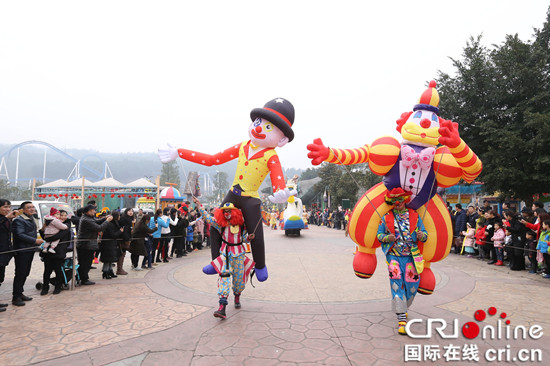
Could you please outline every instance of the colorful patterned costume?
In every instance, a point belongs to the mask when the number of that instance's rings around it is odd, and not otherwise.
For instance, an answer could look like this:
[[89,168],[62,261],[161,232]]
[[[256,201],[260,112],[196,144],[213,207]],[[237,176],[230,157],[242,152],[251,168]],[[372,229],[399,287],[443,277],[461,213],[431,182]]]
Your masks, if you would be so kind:
[[480,160],[459,136],[457,124],[439,117],[439,97],[435,88],[436,84],[433,80],[411,112],[403,113],[397,123],[397,129],[403,137],[402,144],[392,137],[380,137],[371,144],[354,149],[338,149],[325,147],[320,139],[316,139],[313,144],[308,145],[313,164],[319,164],[323,161],[336,164],[348,165],[366,163],[374,174],[384,176],[383,181],[369,189],[357,203],[349,220],[349,234],[352,240],[358,244],[358,250],[355,255],[353,265],[356,276],[370,279],[376,268],[375,250],[381,245],[376,236],[380,220],[392,207],[384,202],[385,195],[394,188],[400,187],[413,193],[411,200],[407,207],[416,210],[423,219],[423,223],[430,234],[427,241],[419,244],[419,249],[426,262],[418,291],[424,294],[431,294],[435,286],[435,278],[430,268],[430,264],[441,260],[447,256],[450,250],[453,235],[451,219],[444,202],[436,192],[438,187],[451,187],[463,179],[467,182],[471,182],[481,173],[482,165]]
[[[377,238],[382,244],[382,249],[386,256],[386,261],[388,265],[392,298],[392,310],[397,313],[406,313],[412,303],[417,292],[421,274],[423,270],[423,259],[418,250],[417,241],[424,242],[427,238],[427,233],[421,219],[415,211],[410,209],[399,211],[394,209],[385,215],[378,229]],[[388,241],[389,234],[393,234],[396,238],[395,242]]]
[[199,210],[205,222],[209,223],[211,227],[220,232],[222,239],[222,244],[219,252],[219,256],[214,259],[211,264],[219,274],[218,285],[219,304],[228,305],[227,299],[232,285],[233,292],[236,297],[240,295],[244,289],[251,271],[254,266],[254,262],[245,255],[246,249],[244,243],[246,237],[246,233],[243,226],[231,225],[222,227],[201,207]]

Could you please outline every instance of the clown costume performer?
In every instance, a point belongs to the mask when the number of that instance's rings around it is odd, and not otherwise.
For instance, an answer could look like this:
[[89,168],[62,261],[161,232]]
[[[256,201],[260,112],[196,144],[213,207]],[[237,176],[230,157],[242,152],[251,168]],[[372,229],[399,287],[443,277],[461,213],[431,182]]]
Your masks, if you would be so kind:
[[[258,191],[266,176],[270,174],[273,193],[269,198],[272,203],[285,203],[289,198],[297,193],[286,188],[283,171],[275,148],[284,146],[294,138],[293,126],[295,113],[293,105],[287,100],[282,98],[276,98],[266,103],[263,108],[255,108],[250,113],[251,123],[248,128],[249,140],[238,143],[216,154],[212,155],[180,148],[158,149],[158,155],[163,164],[179,158],[206,166],[219,165],[238,158],[236,173],[230,189],[223,201],[222,205],[229,202],[241,210],[247,227],[253,231],[255,235],[251,242],[252,255],[255,262],[255,275],[260,282],[267,280],[268,274],[265,262],[265,249],[261,211],[261,202]],[[212,258],[217,257],[222,241],[218,231],[211,229],[211,252]],[[210,266],[206,266],[202,270],[209,275],[217,272]]]
[[418,245],[426,264],[418,289],[419,293],[428,295],[432,293],[436,283],[430,264],[444,259],[449,253],[453,237],[452,222],[443,200],[437,193],[437,187],[446,188],[456,184],[462,179],[470,184],[482,171],[482,162],[460,136],[457,123],[439,117],[439,98],[435,81],[431,81],[411,111],[403,113],[397,121],[397,130],[401,135],[401,141],[389,136],[377,138],[371,143],[355,149],[344,149],[330,148],[324,145],[321,139],[316,139],[307,146],[313,166],[325,162],[344,165],[368,163],[372,173],[383,176],[383,181],[369,189],[358,201],[349,220],[349,236],[359,246],[354,258],[353,267],[356,275],[361,278],[370,278],[376,269],[376,250],[381,244],[377,238],[377,230],[381,217],[392,208],[384,203],[384,197],[395,187],[411,192],[411,198],[406,207],[416,211],[424,218],[423,222],[429,234],[427,241]]
[[417,243],[426,241],[428,236],[421,219],[415,210],[406,208],[405,204],[410,201],[411,193],[405,191],[401,188],[393,188],[385,197],[385,202],[393,207],[382,219],[378,229],[377,237],[381,244],[388,266],[392,299],[392,309],[397,315],[399,334],[406,335],[405,329],[408,309],[411,305],[417,292],[424,263],[418,247]]
[[222,240],[222,244],[218,256],[210,263],[219,275],[218,284],[219,309],[214,312],[214,317],[226,319],[226,308],[230,291],[233,290],[235,309],[241,309],[240,296],[244,289],[249,276],[255,263],[246,256],[246,247],[243,240],[253,240],[254,234],[247,235],[244,226],[244,219],[240,210],[235,207],[232,203],[224,203],[221,208],[215,209],[213,217],[202,207],[200,201],[194,197],[193,199],[206,223],[210,224],[212,228],[220,233]]

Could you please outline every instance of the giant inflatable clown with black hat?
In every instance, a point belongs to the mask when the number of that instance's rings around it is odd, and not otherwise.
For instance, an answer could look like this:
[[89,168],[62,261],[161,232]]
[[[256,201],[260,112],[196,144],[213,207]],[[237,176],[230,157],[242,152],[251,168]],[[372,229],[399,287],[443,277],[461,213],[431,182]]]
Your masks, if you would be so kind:
[[439,98],[435,81],[431,81],[412,111],[403,113],[397,121],[397,131],[401,133],[402,141],[388,136],[376,139],[372,144],[353,149],[339,149],[326,147],[320,138],[307,146],[313,166],[325,162],[347,165],[368,163],[371,171],[384,177],[382,182],[369,189],[356,204],[349,222],[349,236],[359,245],[352,264],[356,275],[362,278],[371,278],[376,268],[376,248],[380,247],[380,243],[376,236],[380,220],[393,207],[384,201],[384,197],[395,187],[411,192],[410,200],[405,207],[418,211],[429,234],[426,242],[417,244],[425,262],[417,292],[424,294],[431,294],[435,286],[435,277],[429,265],[446,257],[450,250],[453,234],[450,215],[443,200],[436,192],[438,187],[450,187],[456,184],[462,179],[467,182],[471,182],[481,173],[482,167],[481,161],[460,137],[457,123],[439,117]]
[[[295,114],[293,105],[287,100],[282,98],[276,98],[266,103],[263,108],[256,108],[251,111],[250,115],[252,122],[248,128],[249,140],[234,145],[216,154],[211,155],[180,148],[159,149],[158,154],[161,161],[165,163],[175,160],[178,156],[183,159],[206,166],[220,165],[232,160],[238,158],[237,168],[233,182],[230,189],[222,203],[231,202],[242,211],[247,229],[254,237],[251,244],[256,276],[259,281],[265,281],[268,276],[267,268],[265,264],[265,254],[263,228],[261,222],[261,201],[257,192],[266,177],[269,173],[274,194],[268,198],[274,203],[285,203],[288,198],[297,193],[286,188],[283,172],[275,148],[283,146],[294,139],[294,133],[292,129]],[[222,239],[218,231],[211,229],[211,249],[212,259],[218,257]],[[205,273],[212,274],[217,273],[211,264],[202,269]]]

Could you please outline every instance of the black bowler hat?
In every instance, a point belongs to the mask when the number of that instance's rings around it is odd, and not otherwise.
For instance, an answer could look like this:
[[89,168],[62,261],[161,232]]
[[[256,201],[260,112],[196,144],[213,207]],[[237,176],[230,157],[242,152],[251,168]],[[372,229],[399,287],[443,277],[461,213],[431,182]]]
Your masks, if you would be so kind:
[[293,140],[294,134],[292,127],[294,120],[295,113],[293,105],[288,100],[281,98],[276,98],[266,103],[263,108],[256,108],[252,110],[250,114],[252,121],[254,121],[259,117],[267,120],[279,128],[289,140],[289,142]]

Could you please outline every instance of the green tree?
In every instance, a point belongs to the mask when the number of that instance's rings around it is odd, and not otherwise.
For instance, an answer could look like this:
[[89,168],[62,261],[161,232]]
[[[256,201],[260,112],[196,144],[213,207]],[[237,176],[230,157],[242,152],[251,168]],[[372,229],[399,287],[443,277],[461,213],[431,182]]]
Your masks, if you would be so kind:
[[171,162],[163,164],[162,165],[161,175],[160,178],[160,182],[162,185],[168,182],[169,183],[175,183],[179,187],[181,182],[180,177],[179,168],[176,162],[177,161],[171,161]]
[[300,176],[300,180],[307,180],[315,178],[318,176],[318,169],[314,168],[307,168]]
[[325,188],[331,196],[331,208],[333,209],[342,203],[342,199],[349,199],[353,207],[360,197],[371,187],[381,181],[381,177],[377,176],[370,171],[367,164],[360,164],[352,166],[342,166],[333,164],[323,163],[318,170],[318,176],[322,179],[311,190],[312,192],[308,194],[309,204],[319,199],[319,193],[322,201]]
[[17,200],[19,195],[18,188],[9,184],[6,180],[0,180],[0,197],[4,199],[7,199],[11,201],[13,200]]
[[452,60],[456,72],[453,76],[440,71],[438,76],[442,117],[459,123],[461,136],[482,160],[484,168],[478,179],[483,182],[485,191],[489,193],[499,192],[504,198],[513,197],[530,202],[534,193],[547,192],[550,185],[550,87],[550,10],[542,29],[535,30],[534,41],[523,42],[517,35],[508,35],[501,45],[495,45],[490,49],[481,45],[481,36],[469,39],[462,55],[462,60]]

